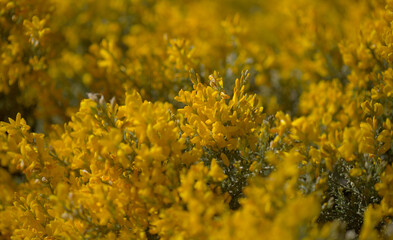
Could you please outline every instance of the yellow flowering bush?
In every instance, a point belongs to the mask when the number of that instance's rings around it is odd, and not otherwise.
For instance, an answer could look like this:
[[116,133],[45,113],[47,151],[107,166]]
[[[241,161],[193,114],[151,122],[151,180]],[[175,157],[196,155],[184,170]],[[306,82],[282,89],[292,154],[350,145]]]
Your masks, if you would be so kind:
[[0,239],[321,239],[393,239],[393,148],[392,140],[393,132],[393,0],[328,0],[234,1],[130,0],[100,1],[84,0],[0,0]]

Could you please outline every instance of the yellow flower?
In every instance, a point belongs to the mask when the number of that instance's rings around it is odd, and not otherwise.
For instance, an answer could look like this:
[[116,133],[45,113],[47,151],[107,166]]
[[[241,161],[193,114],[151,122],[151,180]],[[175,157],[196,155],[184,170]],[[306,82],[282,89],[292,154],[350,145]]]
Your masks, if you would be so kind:
[[224,173],[222,169],[217,163],[216,159],[213,159],[211,162],[210,170],[208,175],[212,177],[214,181],[221,181],[228,177],[224,174]]

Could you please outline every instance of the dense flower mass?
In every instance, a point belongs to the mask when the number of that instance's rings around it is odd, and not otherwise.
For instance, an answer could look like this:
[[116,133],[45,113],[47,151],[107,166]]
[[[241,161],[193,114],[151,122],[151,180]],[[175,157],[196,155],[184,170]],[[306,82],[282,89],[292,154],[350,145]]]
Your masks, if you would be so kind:
[[0,239],[324,239],[393,239],[393,0],[249,0],[245,1],[175,0],[0,0]]

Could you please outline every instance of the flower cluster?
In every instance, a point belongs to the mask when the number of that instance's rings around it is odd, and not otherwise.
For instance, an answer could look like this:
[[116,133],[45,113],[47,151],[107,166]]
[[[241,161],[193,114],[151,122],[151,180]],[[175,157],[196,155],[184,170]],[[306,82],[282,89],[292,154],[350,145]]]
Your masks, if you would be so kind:
[[320,0],[244,1],[118,0],[114,1],[0,0],[0,239],[341,239],[391,239],[393,235],[393,200],[391,184],[393,180],[393,97],[393,0]]

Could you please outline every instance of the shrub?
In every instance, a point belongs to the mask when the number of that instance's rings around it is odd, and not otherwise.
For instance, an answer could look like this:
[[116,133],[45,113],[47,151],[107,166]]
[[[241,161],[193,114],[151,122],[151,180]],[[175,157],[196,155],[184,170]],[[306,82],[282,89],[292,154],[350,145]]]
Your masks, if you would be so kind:
[[392,38],[393,1],[283,0],[278,2],[264,1],[132,1],[120,0],[114,1],[0,0],[0,124],[0,239],[328,239],[392,239],[392,141],[393,93]]

